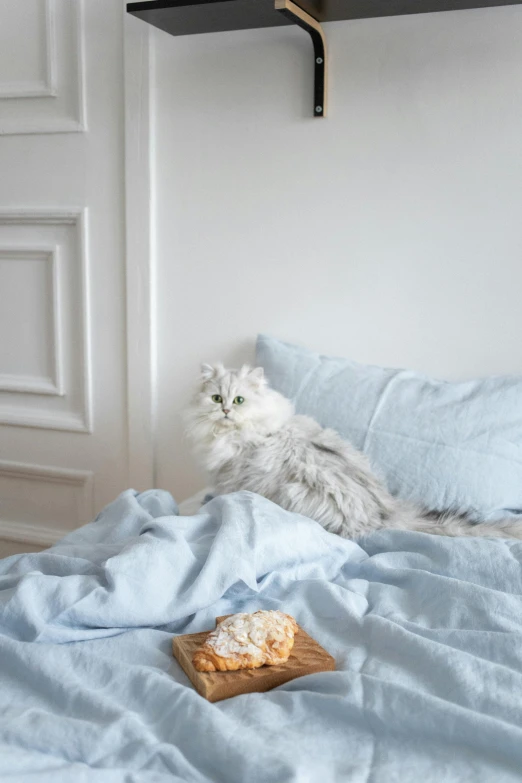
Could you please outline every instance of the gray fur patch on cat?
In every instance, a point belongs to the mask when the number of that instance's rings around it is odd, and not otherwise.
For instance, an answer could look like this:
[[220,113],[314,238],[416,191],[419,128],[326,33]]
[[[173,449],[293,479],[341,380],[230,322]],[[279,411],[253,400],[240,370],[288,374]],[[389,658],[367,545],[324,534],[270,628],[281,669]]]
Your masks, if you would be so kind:
[[379,529],[392,528],[452,536],[522,537],[522,522],[510,520],[493,523],[474,524],[461,515],[448,513],[435,515],[393,497],[373,474],[367,458],[331,429],[324,429],[309,417],[296,415],[290,401],[267,385],[262,368],[243,367],[239,370],[230,370],[218,365],[203,365],[199,386],[185,415],[186,431],[203,466],[211,477],[215,495],[245,490],[262,495],[285,509],[314,519],[329,531],[352,539]]

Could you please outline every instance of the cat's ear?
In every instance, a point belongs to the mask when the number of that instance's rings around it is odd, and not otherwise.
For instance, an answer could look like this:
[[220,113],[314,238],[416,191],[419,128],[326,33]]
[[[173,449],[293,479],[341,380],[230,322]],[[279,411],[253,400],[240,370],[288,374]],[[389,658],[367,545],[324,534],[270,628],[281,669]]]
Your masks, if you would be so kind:
[[207,381],[213,378],[220,378],[227,373],[222,363],[217,363],[213,366],[205,363],[200,364],[201,376],[204,381]]
[[200,367],[201,372],[201,376],[204,381],[207,381],[215,375],[215,369],[210,364],[202,363]]
[[256,367],[251,370],[249,374],[249,378],[255,382],[259,387],[265,383],[264,370],[262,367]]

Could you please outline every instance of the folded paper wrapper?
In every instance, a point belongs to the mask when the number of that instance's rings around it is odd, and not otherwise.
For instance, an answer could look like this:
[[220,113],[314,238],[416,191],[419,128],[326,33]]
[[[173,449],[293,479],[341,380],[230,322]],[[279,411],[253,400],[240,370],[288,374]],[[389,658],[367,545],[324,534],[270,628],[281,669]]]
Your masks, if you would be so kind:
[[[245,669],[229,672],[198,672],[192,663],[194,653],[204,642],[210,631],[173,637],[172,643],[174,655],[199,694],[212,703],[238,695],[254,692],[264,692],[299,677],[315,673],[335,670],[335,660],[313,639],[299,626],[290,656],[286,663],[269,666],[265,665],[256,669]],[[216,618],[216,624],[224,620],[226,616]]]

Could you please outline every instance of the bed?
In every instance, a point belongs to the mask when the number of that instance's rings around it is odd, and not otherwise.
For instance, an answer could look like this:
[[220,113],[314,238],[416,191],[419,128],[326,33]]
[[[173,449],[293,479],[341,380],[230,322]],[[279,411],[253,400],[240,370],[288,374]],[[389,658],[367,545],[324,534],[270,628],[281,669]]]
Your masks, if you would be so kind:
[[[434,781],[520,781],[522,766],[522,541],[451,539],[401,531],[379,532],[355,543],[325,532],[316,522],[286,512],[258,495],[239,493],[211,500],[194,516],[181,516],[171,495],[156,489],[140,494],[128,490],[91,522],[42,553],[14,556],[0,562],[0,778],[9,780],[72,781],[273,783],[351,780],[376,783]],[[336,671],[306,676],[265,694],[248,694],[211,705],[196,693],[170,652],[173,635],[213,628],[215,616],[261,608],[286,610],[336,658]]]
[[[86,525],[42,553],[19,555],[0,561],[0,778],[11,780],[124,782],[307,783],[349,781],[356,783],[509,783],[522,780],[522,541],[472,538],[453,539],[403,531],[382,531],[351,542],[326,532],[317,522],[286,512],[262,497],[243,492],[209,499],[206,491],[178,507],[171,494],[157,489],[139,494],[129,489]],[[298,411],[334,428],[363,451],[394,493],[432,508],[456,507],[479,519],[522,518],[522,379],[507,377],[450,384],[407,371],[374,367],[316,354],[267,337],[258,338],[258,359],[274,387],[294,400]],[[261,609],[282,609],[335,658],[336,670],[298,678],[270,692],[244,695],[211,704],[198,695],[172,655],[172,636],[213,629],[217,616]]]

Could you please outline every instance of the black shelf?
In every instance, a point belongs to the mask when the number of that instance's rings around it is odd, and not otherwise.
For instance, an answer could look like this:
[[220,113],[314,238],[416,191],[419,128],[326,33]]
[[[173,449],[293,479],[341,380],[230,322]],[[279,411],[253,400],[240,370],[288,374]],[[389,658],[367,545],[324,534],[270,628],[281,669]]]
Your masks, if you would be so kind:
[[314,52],[314,100],[312,112],[314,117],[321,118],[326,117],[327,89],[327,48],[322,23],[363,18],[457,10],[497,6],[521,4],[522,0],[153,0],[149,2],[132,2],[127,5],[127,11],[146,22],[172,35],[186,35],[269,27],[296,24],[311,36]]
[[[128,12],[172,35],[185,35],[287,25],[293,23],[274,10],[274,0],[189,0],[154,0],[150,2],[132,2],[127,5]],[[297,5],[319,22],[327,22],[365,18],[489,7],[520,4],[521,0],[298,0]]]

